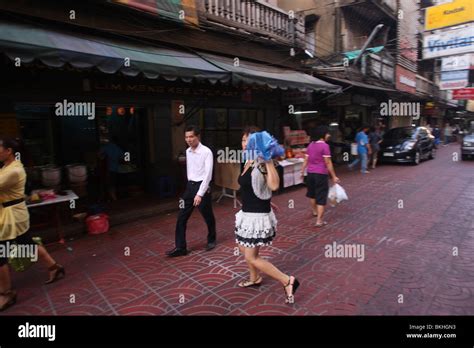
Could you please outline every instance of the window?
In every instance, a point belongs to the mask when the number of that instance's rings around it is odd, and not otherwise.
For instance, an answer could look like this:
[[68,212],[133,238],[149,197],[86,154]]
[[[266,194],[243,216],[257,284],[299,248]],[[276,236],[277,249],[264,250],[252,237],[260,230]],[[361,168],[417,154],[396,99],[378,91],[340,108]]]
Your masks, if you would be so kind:
[[18,124],[20,128],[20,134],[25,146],[26,153],[22,160],[26,166],[38,166],[55,163],[57,159],[54,149],[53,134],[53,127],[51,115],[53,114],[53,108],[50,106],[36,105],[17,105],[15,110],[17,117]]
[[256,125],[263,128],[264,124],[264,114],[262,110],[252,109],[236,109],[214,108],[208,108],[203,110],[202,135],[202,139],[204,144],[214,150],[227,147],[239,149],[241,146],[241,135],[244,128],[250,125]]

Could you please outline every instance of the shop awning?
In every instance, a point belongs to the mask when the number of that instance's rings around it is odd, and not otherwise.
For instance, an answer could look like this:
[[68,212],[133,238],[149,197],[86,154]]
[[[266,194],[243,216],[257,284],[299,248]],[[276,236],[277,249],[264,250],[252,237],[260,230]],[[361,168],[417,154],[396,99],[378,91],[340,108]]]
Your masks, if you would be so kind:
[[336,83],[341,83],[351,85],[355,87],[357,87],[374,90],[378,90],[388,92],[400,92],[395,89],[365,83],[357,81],[350,80],[339,78],[332,77],[328,76],[324,76],[324,79],[327,79]]
[[61,67],[67,64],[77,68],[96,68],[105,73],[113,74],[119,71],[128,76],[135,76],[142,72],[147,78],[154,79],[160,77],[170,80],[181,79],[189,83],[192,79],[207,80],[213,83],[218,81],[225,82],[230,81],[230,73],[219,68],[194,54],[170,49],[153,47],[147,44],[137,44],[125,41],[79,34],[74,34],[20,24],[0,23],[0,50],[13,60],[20,58],[22,63],[30,63],[36,59],[51,67]]
[[221,68],[232,73],[232,81],[236,84],[240,83],[249,84],[265,85],[271,88],[279,88],[285,90],[289,88],[296,89],[303,91],[323,91],[337,93],[341,91],[341,87],[324,81],[307,74],[296,71],[245,61],[241,59],[237,60],[224,57],[206,54],[202,54],[206,59]]

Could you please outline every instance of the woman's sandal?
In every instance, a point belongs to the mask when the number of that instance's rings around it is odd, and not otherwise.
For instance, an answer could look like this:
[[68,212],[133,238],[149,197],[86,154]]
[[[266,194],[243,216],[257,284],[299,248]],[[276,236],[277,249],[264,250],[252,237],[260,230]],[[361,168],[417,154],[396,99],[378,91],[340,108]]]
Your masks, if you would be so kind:
[[[290,276],[288,282],[288,283],[284,288],[286,298],[285,301],[286,304],[290,303],[290,304],[294,303],[294,295],[296,292],[300,284],[298,280],[294,277],[292,276]],[[286,289],[288,286],[292,286],[292,291],[291,295],[288,295],[286,291]],[[292,284],[291,282],[291,278],[293,277],[294,280]]]
[[4,311],[9,308],[15,304],[16,304],[17,299],[17,295],[16,291],[12,290],[9,290],[3,293],[0,293],[0,295],[10,298],[8,300],[5,304],[0,307],[0,312]]
[[52,266],[47,269],[51,272],[55,272],[53,274],[48,281],[45,282],[45,284],[50,284],[56,282],[56,281],[65,277],[65,271],[64,267],[56,263],[56,264]]
[[325,221],[321,222],[323,223],[317,223],[316,222],[315,227],[319,227],[317,228],[321,227],[326,226],[328,223]]
[[242,288],[253,287],[259,287],[261,284],[263,280],[263,279],[260,275],[255,281],[251,281],[250,279],[243,281],[238,284],[238,286]]

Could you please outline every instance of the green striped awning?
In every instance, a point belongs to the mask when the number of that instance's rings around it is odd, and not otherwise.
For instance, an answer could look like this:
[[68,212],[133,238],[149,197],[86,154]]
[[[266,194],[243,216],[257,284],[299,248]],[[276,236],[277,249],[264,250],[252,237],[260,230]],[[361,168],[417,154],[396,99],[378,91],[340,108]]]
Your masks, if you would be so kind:
[[196,54],[164,48],[155,47],[150,44],[136,43],[74,33],[74,34],[50,29],[46,29],[22,24],[3,22],[0,26],[0,50],[13,60],[20,58],[22,62],[27,63],[38,60],[51,67],[61,67],[67,64],[77,68],[96,68],[105,73],[113,74],[119,71],[127,76],[135,76],[141,73],[148,78],[154,79],[160,77],[170,80],[181,79],[188,82],[194,79],[207,80],[213,83],[218,81],[227,82],[230,78],[230,73],[219,68],[203,59]]
[[305,73],[283,68],[242,60],[238,60],[209,54],[201,54],[201,56],[212,62],[220,68],[232,73],[232,81],[235,85],[241,83],[250,85],[254,84],[259,85],[265,85],[273,89],[278,88],[285,90],[289,89],[297,89],[301,91],[321,91],[333,93],[340,93],[341,87],[322,80]]
[[[350,60],[354,59],[360,54],[361,50],[356,50],[354,51],[344,52],[343,54]],[[366,52],[374,53],[378,53],[382,51],[384,47],[385,46],[378,46],[376,47],[368,48],[367,47]]]

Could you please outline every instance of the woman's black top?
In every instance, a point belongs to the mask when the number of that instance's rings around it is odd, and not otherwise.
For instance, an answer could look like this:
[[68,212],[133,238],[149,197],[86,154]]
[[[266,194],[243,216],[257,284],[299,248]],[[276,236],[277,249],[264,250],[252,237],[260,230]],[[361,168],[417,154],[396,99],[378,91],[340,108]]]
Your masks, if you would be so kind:
[[259,170],[256,168],[250,167],[244,175],[240,175],[238,180],[240,187],[241,194],[242,200],[242,212],[261,213],[269,213],[271,210],[271,205],[270,203],[271,199],[265,200],[259,199],[255,194],[253,190],[252,184],[252,180],[251,176],[252,170]]

